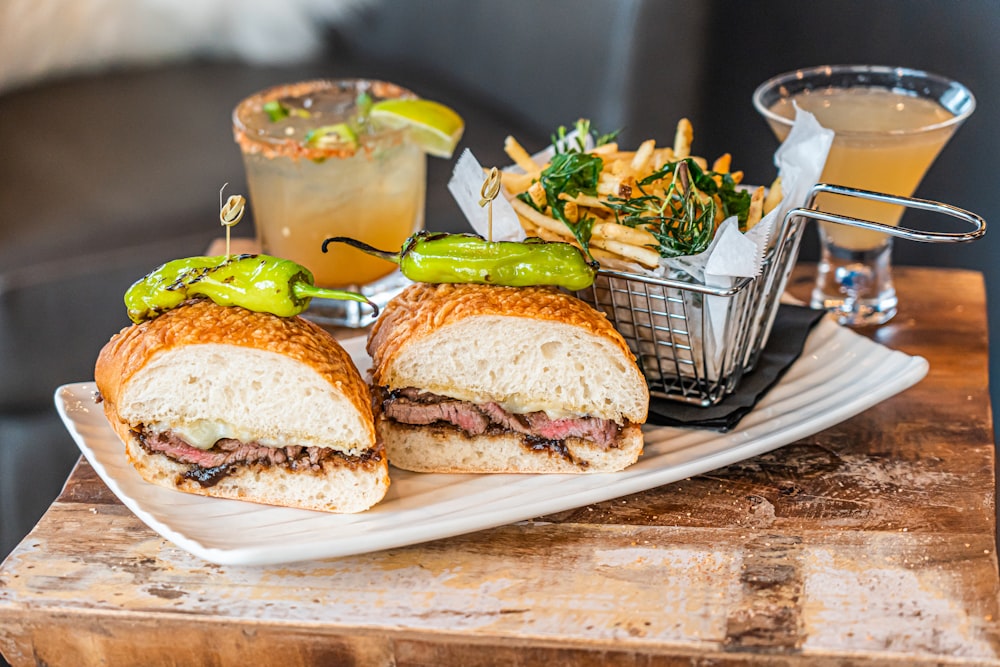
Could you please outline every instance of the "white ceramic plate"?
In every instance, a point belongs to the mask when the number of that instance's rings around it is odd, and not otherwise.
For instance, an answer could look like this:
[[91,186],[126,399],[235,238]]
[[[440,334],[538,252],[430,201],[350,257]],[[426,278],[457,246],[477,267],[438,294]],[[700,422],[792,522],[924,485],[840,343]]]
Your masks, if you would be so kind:
[[[921,381],[928,369],[927,360],[891,350],[825,319],[811,334],[802,355],[781,380],[735,430],[728,433],[652,426],[645,429],[645,453],[636,464],[619,473],[572,475],[462,475],[422,474],[390,469],[392,483],[385,499],[366,513],[339,515],[188,495],[146,483],[127,462],[122,445],[95,402],[93,383],[68,384],[55,391],[56,408],[84,455],[115,495],[153,530],[180,547],[208,561],[226,565],[276,564],[364,553],[447,537],[541,516],[642,491],[716,469],[788,444],[840,422]],[[362,371],[370,366],[362,338],[343,342]]]

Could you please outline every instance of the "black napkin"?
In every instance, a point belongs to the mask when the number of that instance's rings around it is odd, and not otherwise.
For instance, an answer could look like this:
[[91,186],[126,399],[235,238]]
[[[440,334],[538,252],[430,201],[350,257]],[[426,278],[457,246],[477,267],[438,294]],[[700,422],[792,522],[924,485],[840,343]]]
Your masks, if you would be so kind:
[[651,396],[647,423],[658,425],[714,429],[725,432],[735,427],[739,422],[778,381],[801,353],[805,342],[811,330],[822,318],[826,311],[785,304],[781,304],[776,315],[770,337],[754,370],[744,376],[734,392],[713,406],[700,407]]

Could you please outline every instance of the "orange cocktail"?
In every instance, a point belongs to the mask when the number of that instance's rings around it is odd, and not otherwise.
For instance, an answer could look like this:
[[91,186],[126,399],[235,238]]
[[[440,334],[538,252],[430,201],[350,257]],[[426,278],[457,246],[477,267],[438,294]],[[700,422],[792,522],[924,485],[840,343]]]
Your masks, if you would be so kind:
[[[772,113],[792,121],[795,113],[793,103],[815,115],[820,124],[836,132],[822,176],[823,182],[905,196],[911,196],[930,166],[955,130],[954,115],[936,101],[883,89],[853,88],[825,88],[805,91],[780,99],[769,108]],[[820,205],[826,210],[861,219],[897,226],[905,208],[899,206],[859,199],[839,198]],[[860,250],[879,246],[886,236],[877,232],[823,222],[835,243],[842,247]],[[780,141],[787,136],[791,126],[772,121],[771,125]]]
[[363,107],[386,99],[415,96],[407,90],[385,82],[362,80],[326,81],[322,80],[286,85],[267,90],[242,101],[233,113],[234,130],[243,154],[257,236],[264,252],[296,261],[312,270],[317,284],[326,287],[361,288],[391,274],[395,265],[359,252],[343,244],[331,244],[326,253],[321,251],[324,239],[336,236],[351,236],[378,248],[398,249],[413,232],[423,227],[426,183],[426,152],[411,140],[405,128],[389,129],[365,121]]
[[[824,66],[790,72],[774,77],[757,88],[752,101],[781,141],[789,135],[798,107],[813,114],[821,125],[835,132],[821,179],[825,183],[907,197],[911,196],[945,144],[975,108],[975,99],[965,86],[940,76],[911,69],[861,65],[857,66]],[[841,323],[853,325],[882,324],[896,313],[897,300],[891,277],[891,237],[887,234],[835,223],[820,222],[822,253],[811,305],[834,311]],[[852,197],[823,195],[815,203],[823,211],[897,227],[904,210],[901,206]]]

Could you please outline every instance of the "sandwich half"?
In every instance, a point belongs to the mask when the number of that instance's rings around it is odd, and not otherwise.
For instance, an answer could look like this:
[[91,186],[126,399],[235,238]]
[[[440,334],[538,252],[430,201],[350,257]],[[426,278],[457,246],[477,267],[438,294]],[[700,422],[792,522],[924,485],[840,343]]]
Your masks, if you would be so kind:
[[128,459],[146,481],[183,492],[283,506],[346,513],[362,511],[379,502],[389,485],[386,457],[375,437],[369,390],[348,355],[332,336],[306,319],[253,312],[237,307],[224,307],[207,300],[194,300],[116,334],[100,352],[95,369],[95,378],[107,419],[125,444]]
[[622,470],[636,461],[643,449],[642,425],[646,420],[649,398],[647,385],[625,341],[602,314],[576,298],[552,288],[516,288],[490,285],[417,283],[391,301],[369,335],[368,351],[373,360],[372,379],[376,428],[392,466],[422,472],[598,473]]

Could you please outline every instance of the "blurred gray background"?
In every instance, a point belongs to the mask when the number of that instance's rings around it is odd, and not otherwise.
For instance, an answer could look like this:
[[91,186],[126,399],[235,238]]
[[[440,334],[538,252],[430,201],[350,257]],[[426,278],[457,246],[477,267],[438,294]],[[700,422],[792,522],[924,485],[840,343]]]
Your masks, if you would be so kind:
[[[166,259],[201,253],[217,234],[218,189],[228,181],[228,193],[246,192],[241,161],[230,131],[229,112],[241,97],[270,85],[309,77],[368,76],[387,78],[450,105],[464,116],[468,126],[460,148],[471,147],[483,165],[504,164],[503,138],[512,133],[530,150],[541,149],[556,126],[589,116],[601,130],[619,129],[625,146],[653,137],[669,143],[679,117],[690,117],[695,129],[694,151],[711,158],[729,151],[750,183],[770,183],[775,141],[750,104],[755,85],[781,71],[826,63],[871,63],[927,69],[965,82],[978,98],[978,109],[935,163],[917,194],[970,209],[993,221],[999,205],[993,175],[999,151],[1000,64],[995,43],[1000,16],[997,0],[829,0],[825,1],[647,0],[450,0],[368,1],[302,0],[277,3],[190,2],[79,2],[70,13],[62,3],[44,0],[9,0],[0,6],[0,378],[0,558],[16,545],[54,498],[79,454],[51,407],[53,390],[61,383],[89,380],[99,347],[126,322],[121,296],[130,283]],[[1000,240],[995,232],[979,243],[945,249],[898,242],[895,263],[966,267],[985,273],[993,322],[1000,311],[1000,277],[991,259]],[[452,162],[430,159],[427,226],[456,231],[466,226],[445,188]],[[815,258],[817,241],[811,231],[802,245],[804,258]],[[933,227],[939,223],[909,213],[908,225]],[[994,343],[991,370],[1000,370],[1000,346]],[[252,235],[251,221],[244,221],[235,233]]]

